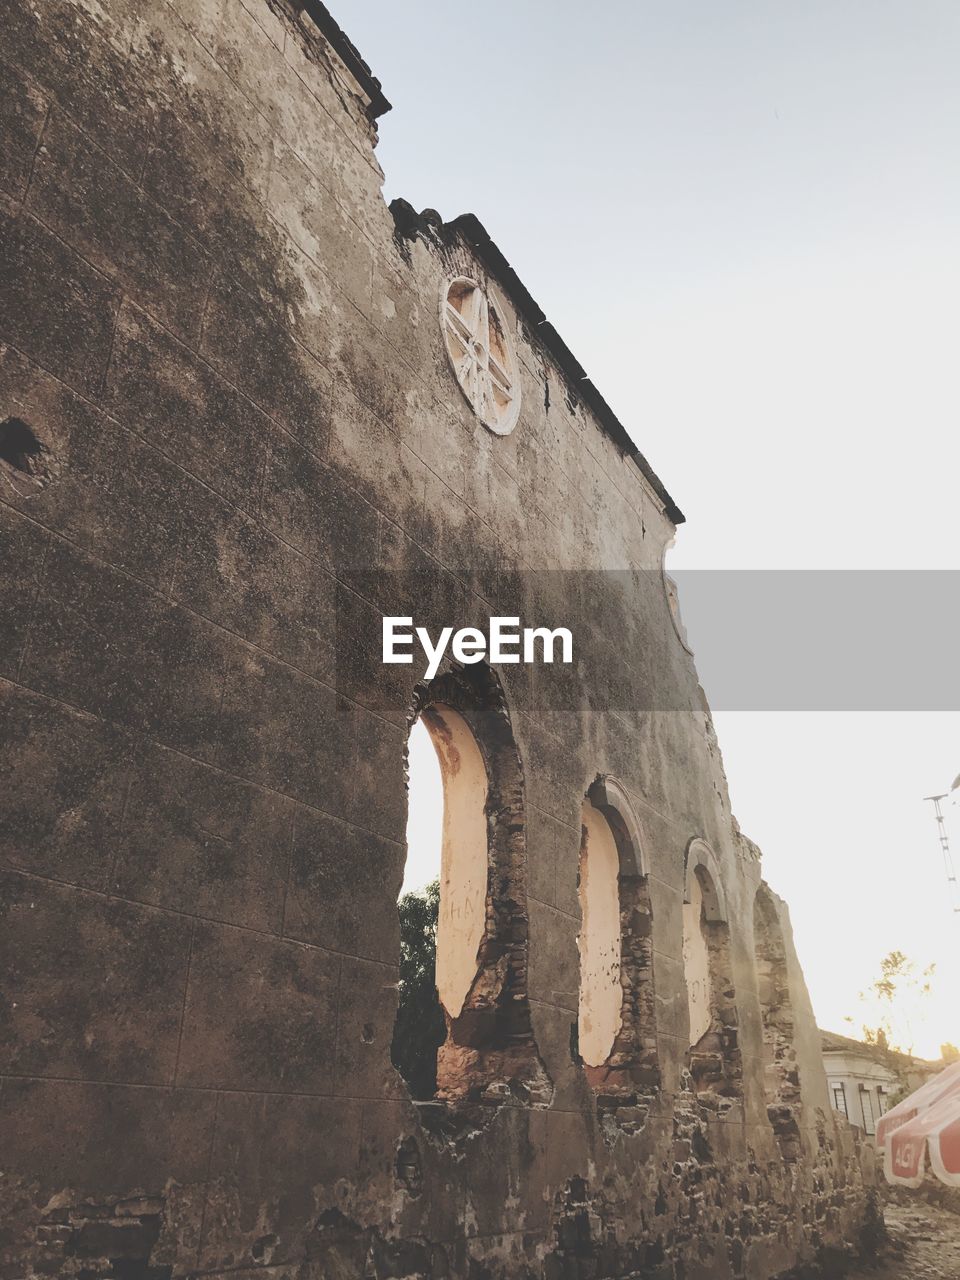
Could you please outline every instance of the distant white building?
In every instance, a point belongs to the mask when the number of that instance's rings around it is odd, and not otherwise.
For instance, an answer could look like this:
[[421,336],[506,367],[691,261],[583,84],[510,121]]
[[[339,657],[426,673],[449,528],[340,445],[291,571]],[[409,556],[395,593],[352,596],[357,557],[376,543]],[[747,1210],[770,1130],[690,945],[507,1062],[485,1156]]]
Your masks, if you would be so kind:
[[821,1049],[832,1106],[868,1135],[875,1134],[877,1121],[901,1092],[914,1089],[938,1069],[938,1065],[834,1033],[821,1031]]

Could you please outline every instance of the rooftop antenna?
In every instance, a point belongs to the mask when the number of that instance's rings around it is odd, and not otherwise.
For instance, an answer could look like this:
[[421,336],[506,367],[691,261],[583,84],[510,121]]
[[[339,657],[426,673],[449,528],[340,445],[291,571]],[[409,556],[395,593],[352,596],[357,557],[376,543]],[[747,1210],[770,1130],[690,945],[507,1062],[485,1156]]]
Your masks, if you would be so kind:
[[[960,913],[960,898],[958,898],[958,889],[957,878],[949,845],[949,839],[941,806],[941,801],[945,799],[949,793],[944,793],[923,798],[933,803],[938,830],[938,836],[944,862],[944,866],[955,913]],[[960,778],[956,781],[960,784]]]

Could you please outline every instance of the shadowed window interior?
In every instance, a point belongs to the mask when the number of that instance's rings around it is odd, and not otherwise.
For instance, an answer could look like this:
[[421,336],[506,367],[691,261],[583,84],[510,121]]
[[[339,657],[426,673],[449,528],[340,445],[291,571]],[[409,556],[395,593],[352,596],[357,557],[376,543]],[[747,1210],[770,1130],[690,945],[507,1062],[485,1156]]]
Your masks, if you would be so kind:
[[682,956],[689,1014],[687,1065],[690,1086],[697,1094],[713,1096],[711,1108],[724,1112],[742,1093],[742,1068],[739,1021],[730,950],[730,934],[716,860],[703,843],[696,840],[689,853],[684,903]]

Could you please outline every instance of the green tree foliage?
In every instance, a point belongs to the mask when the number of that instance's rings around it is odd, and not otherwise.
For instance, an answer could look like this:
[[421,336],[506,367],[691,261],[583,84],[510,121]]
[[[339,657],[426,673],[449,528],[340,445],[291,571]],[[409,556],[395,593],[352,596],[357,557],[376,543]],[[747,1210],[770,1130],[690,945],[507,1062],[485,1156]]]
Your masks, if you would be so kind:
[[437,1051],[446,1038],[445,1019],[436,989],[436,939],[439,910],[439,881],[434,881],[422,891],[405,894],[399,901],[401,944],[399,1002],[391,1052],[392,1062],[403,1077],[414,1099],[425,1100],[435,1096],[437,1085]]
[[890,1049],[887,1033],[882,1025],[876,1028],[863,1027],[864,1042],[869,1045],[875,1046],[884,1050]]
[[960,1048],[949,1042],[941,1045],[941,1058],[944,1063],[948,1064],[960,1061]]
[[935,968],[933,964],[921,969],[901,951],[893,950],[882,959],[880,977],[864,992],[860,993],[861,1000],[871,1002],[880,1014],[876,1027],[863,1026],[863,1035],[866,1043],[912,1055],[914,1040],[913,1019],[921,1014],[924,1001],[930,995]]

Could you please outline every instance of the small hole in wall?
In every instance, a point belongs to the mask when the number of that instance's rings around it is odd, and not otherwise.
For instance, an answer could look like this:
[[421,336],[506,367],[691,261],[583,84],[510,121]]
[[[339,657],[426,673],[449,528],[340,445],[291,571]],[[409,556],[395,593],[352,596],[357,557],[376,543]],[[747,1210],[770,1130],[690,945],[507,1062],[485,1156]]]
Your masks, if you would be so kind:
[[14,469],[29,475],[34,475],[39,468],[39,459],[46,450],[29,425],[20,418],[9,417],[0,423],[0,458]]
[[269,1234],[257,1239],[251,1246],[251,1255],[255,1261],[261,1261],[268,1260],[279,1241],[277,1236],[273,1234]]
[[710,1162],[713,1158],[713,1153],[709,1142],[700,1128],[698,1127],[693,1130],[691,1137],[691,1144],[693,1153],[696,1159],[702,1163]]
[[575,1020],[570,1023],[570,1050],[571,1058],[575,1065],[582,1066],[583,1062],[579,1050],[579,1030],[578,1021]]
[[407,1192],[414,1198],[418,1197],[422,1191],[422,1174],[420,1152],[417,1142],[412,1136],[402,1140],[398,1148],[396,1162],[396,1173],[397,1179]]
[[[16,477],[7,476],[8,481],[19,493],[44,487],[56,474],[54,457],[37,436],[29,424],[20,418],[11,416],[0,422],[0,462],[10,471],[17,473]],[[17,482],[20,477],[27,477],[30,483],[22,490]]]
[[361,1033],[361,1039],[363,1043],[368,1044],[373,1043],[375,1033],[373,1025],[370,1023],[365,1023],[362,1028]]

